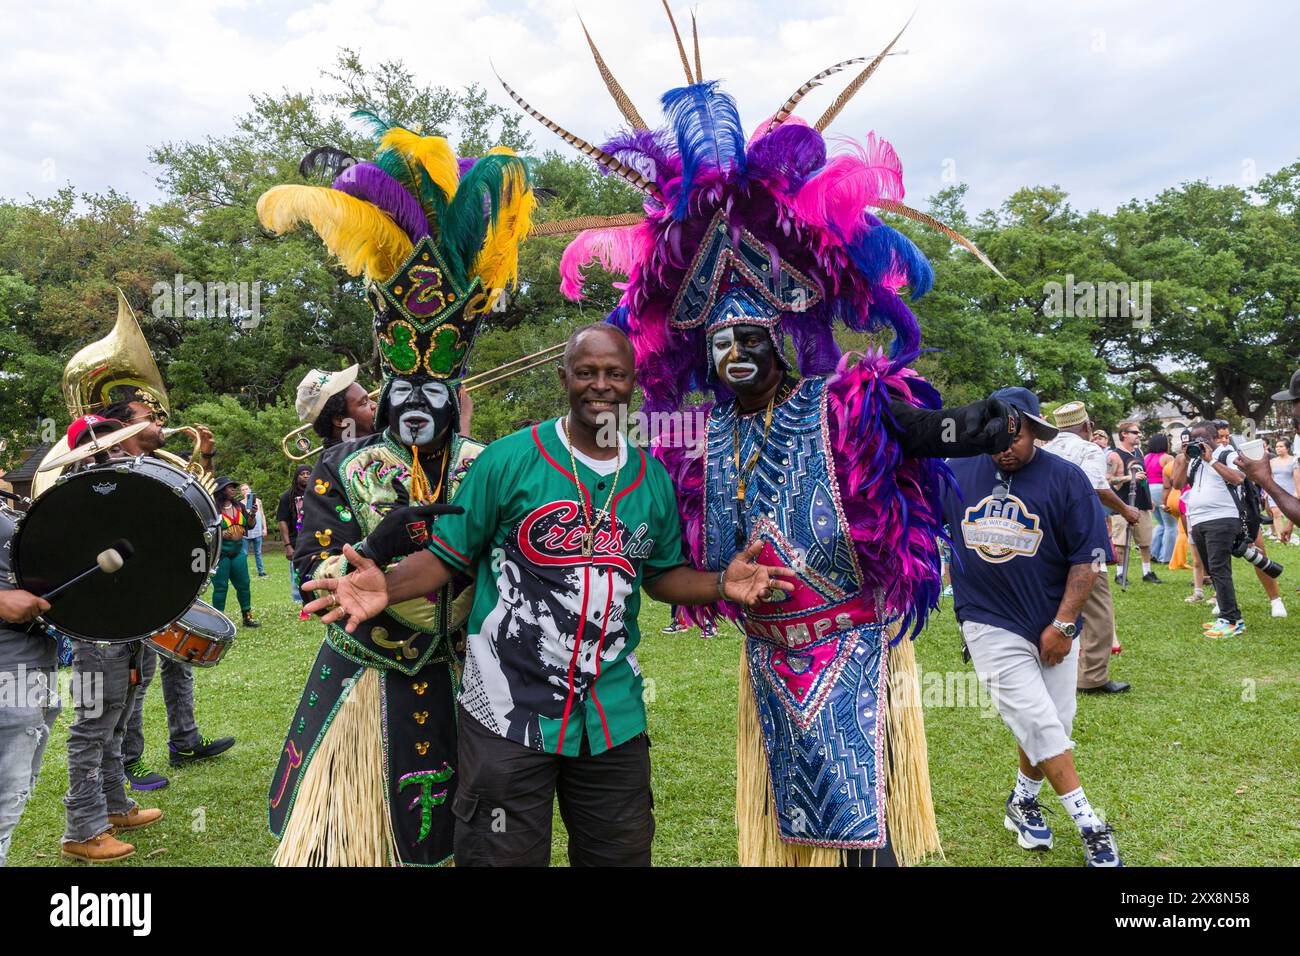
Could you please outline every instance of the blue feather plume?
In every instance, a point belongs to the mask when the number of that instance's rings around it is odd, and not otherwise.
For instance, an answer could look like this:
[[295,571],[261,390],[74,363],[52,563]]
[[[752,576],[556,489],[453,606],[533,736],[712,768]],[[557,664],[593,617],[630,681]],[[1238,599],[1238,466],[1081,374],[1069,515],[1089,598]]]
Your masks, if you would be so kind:
[[661,99],[663,109],[675,136],[682,164],[682,177],[680,191],[673,214],[676,219],[682,219],[687,209],[692,185],[698,172],[710,168],[725,172],[743,173],[746,165],[745,136],[734,99],[719,89],[717,80],[669,90]]
[[855,266],[874,284],[879,284],[886,275],[900,268],[907,277],[913,301],[928,293],[933,284],[933,269],[924,254],[908,237],[891,227],[876,221],[847,247]]
[[629,306],[625,304],[620,304],[606,317],[605,322],[614,326],[626,334],[629,332],[629,326],[630,310]]

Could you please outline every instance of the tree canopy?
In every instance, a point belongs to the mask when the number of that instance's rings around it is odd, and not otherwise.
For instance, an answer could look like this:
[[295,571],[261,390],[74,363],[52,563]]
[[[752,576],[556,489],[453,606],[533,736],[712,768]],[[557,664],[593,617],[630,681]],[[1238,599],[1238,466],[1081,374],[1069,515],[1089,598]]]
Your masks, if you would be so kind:
[[[309,229],[270,238],[256,221],[255,200],[271,185],[296,180],[298,159],[312,146],[331,145],[368,155],[370,142],[348,114],[359,108],[450,139],[462,155],[479,155],[498,143],[532,156],[528,120],[474,84],[459,89],[421,84],[401,61],[368,65],[344,48],[313,90],[257,95],[230,135],[158,145],[150,153],[165,199],[147,208],[117,191],[81,195],[69,184],[50,198],[0,202],[0,436],[9,439],[0,464],[9,468],[45,422],[68,423],[58,379],[74,351],[105,334],[116,316],[115,286],[122,289],[139,317],[165,378],[177,422],[206,421],[218,435],[220,469],[263,483],[282,484],[289,469],[279,450],[279,436],[296,422],[292,407],[295,386],[308,369],[362,363],[365,383],[378,384],[370,314],[361,283],[342,272]],[[919,244],[935,266],[934,291],[915,304],[928,351],[917,364],[951,402],[969,401],[1010,383],[1035,389],[1048,407],[1072,399],[1087,400],[1097,421],[1111,423],[1134,406],[1172,403],[1188,416],[1212,417],[1224,408],[1258,421],[1268,409],[1268,395],[1284,384],[1300,358],[1300,166],[1298,162],[1245,187],[1186,182],[1107,213],[1075,210],[1061,186],[1027,186],[973,219],[965,208],[965,186],[953,186],[928,199],[927,210],[974,240],[1001,269],[1003,280],[940,234],[889,217]],[[614,277],[592,274],[585,302],[572,304],[558,293],[558,265],[565,238],[543,238],[526,243],[521,253],[521,287],[487,323],[475,347],[471,371],[481,371],[560,342],[574,327],[603,318],[619,299]],[[639,194],[581,159],[550,151],[534,158],[546,219],[637,211]],[[552,371],[544,368],[475,392],[475,436],[488,440],[560,409]],[[191,282],[258,285],[257,322],[243,311],[191,314],[161,288]],[[860,348],[863,337],[845,333],[842,345]]]

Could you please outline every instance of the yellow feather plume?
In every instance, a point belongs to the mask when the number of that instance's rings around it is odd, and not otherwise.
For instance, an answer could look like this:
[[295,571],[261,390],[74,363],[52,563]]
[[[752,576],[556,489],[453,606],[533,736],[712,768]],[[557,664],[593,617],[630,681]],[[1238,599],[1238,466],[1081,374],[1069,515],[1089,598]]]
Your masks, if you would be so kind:
[[364,272],[367,278],[380,282],[387,281],[411,254],[414,247],[405,232],[377,207],[337,190],[305,185],[287,184],[273,187],[261,195],[256,208],[259,219],[267,229],[277,234],[285,234],[307,221],[348,273],[355,276]]
[[[489,229],[487,239],[473,266],[474,273],[480,276],[484,287],[488,294],[487,309],[491,308],[501,291],[518,283],[518,246],[532,229],[532,217],[537,205],[535,195],[528,185],[523,170],[515,169],[507,173],[498,217]],[[516,155],[509,147],[499,146],[489,150],[489,155]]]
[[443,192],[449,200],[454,196],[459,183],[459,171],[456,153],[445,138],[432,136],[422,136],[400,127],[395,127],[388,130],[379,140],[379,148],[392,148],[409,161],[421,165],[433,181]]

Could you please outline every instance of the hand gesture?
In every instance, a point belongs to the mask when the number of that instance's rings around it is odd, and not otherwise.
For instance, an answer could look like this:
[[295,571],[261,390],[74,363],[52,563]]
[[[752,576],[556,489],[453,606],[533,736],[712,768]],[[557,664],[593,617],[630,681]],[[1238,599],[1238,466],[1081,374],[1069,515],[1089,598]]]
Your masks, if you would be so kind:
[[207,456],[213,453],[215,446],[214,437],[212,431],[205,425],[197,425],[195,426],[199,439],[199,450],[201,454]]
[[1021,420],[1019,411],[1001,399],[990,397],[982,403],[974,403],[972,407],[980,410],[980,414],[976,418],[962,423],[963,439],[976,441],[983,445],[990,454],[999,454],[1007,450],[1020,432]]
[[50,608],[49,602],[25,590],[0,590],[0,621],[16,624],[26,624],[36,619],[36,617]]
[[345,631],[353,634],[359,624],[380,614],[389,605],[386,577],[376,562],[361,555],[350,545],[344,545],[343,553],[353,570],[341,578],[323,578],[301,584],[302,591],[319,592],[320,596],[304,606],[304,611],[311,614],[321,614],[323,623],[330,624],[346,618]]
[[727,599],[746,606],[752,606],[776,596],[773,592],[777,590],[792,592],[795,586],[791,579],[796,576],[794,571],[788,568],[758,564],[755,560],[762,549],[762,540],[756,540],[745,551],[734,558],[725,570],[723,577],[723,592]]
[[463,514],[463,507],[446,504],[431,504],[411,507],[401,506],[392,508],[379,524],[357,547],[358,553],[375,561],[381,568],[386,567],[398,558],[407,556],[424,547],[427,541],[431,519],[441,514]]
[[1271,482],[1272,478],[1271,464],[1267,458],[1252,460],[1240,455],[1235,460],[1236,467],[1258,486],[1263,487],[1266,482]]

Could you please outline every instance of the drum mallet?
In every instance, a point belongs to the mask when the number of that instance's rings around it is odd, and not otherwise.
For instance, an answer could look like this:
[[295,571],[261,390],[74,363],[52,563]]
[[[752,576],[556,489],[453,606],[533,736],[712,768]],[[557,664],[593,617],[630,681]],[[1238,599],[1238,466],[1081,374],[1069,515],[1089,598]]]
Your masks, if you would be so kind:
[[134,554],[134,548],[127,539],[118,539],[112,546],[98,554],[94,565],[40,596],[45,600],[51,602],[74,584],[100,571],[106,574],[113,574],[120,570],[128,559]]

